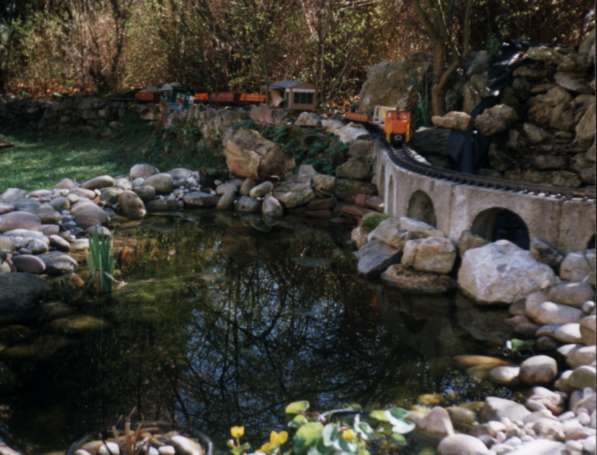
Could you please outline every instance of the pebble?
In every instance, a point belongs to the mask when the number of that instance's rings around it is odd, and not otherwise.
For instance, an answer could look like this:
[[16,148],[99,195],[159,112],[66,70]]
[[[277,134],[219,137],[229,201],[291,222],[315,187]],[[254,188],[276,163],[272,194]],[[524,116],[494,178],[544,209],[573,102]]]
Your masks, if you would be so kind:
[[98,455],[119,455],[120,453],[120,449],[118,444],[114,442],[109,441],[102,444],[98,451]]
[[161,446],[158,450],[160,455],[176,455],[176,450],[173,446],[165,445],[166,446]]
[[521,382],[528,384],[547,384],[551,382],[556,378],[558,369],[556,361],[551,357],[544,355],[537,355],[527,359],[520,365],[520,375],[519,375]]
[[484,443],[479,439],[469,435],[463,434],[452,434],[442,439],[438,447],[438,453],[441,455],[482,455],[490,453]]

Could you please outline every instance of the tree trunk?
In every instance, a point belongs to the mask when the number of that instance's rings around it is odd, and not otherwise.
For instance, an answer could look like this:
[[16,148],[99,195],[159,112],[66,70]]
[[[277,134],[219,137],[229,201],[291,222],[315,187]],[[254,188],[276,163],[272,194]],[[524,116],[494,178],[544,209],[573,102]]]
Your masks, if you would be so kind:
[[444,88],[441,83],[442,77],[444,72],[445,56],[445,49],[443,43],[435,39],[432,45],[432,54],[433,58],[432,62],[433,76],[433,80],[431,94],[431,115],[444,115]]

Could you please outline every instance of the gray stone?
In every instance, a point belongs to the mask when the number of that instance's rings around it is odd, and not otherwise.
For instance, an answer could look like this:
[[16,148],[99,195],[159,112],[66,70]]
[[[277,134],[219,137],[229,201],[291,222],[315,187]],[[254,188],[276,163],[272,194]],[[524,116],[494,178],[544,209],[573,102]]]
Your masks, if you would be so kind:
[[227,210],[233,207],[236,195],[236,188],[230,187],[227,191],[222,193],[220,197],[216,206],[218,210]]
[[571,252],[566,255],[560,267],[560,277],[565,280],[575,282],[580,282],[586,279],[591,273],[593,266],[592,267],[590,255],[595,256],[595,250],[590,250],[586,252]]
[[[596,359],[596,345],[587,346],[577,345],[566,345],[561,347],[559,351],[561,353],[565,352],[566,362],[571,368],[575,368],[582,365],[590,365],[594,363]],[[572,349],[568,349],[567,352],[561,348],[572,346]]]
[[27,195],[26,191],[18,188],[7,188],[0,196],[0,201],[7,203],[13,203],[19,200],[25,199]]
[[102,189],[100,188],[110,187],[115,185],[115,181],[111,176],[107,175],[103,175],[91,179],[82,183],[81,187],[89,190]]
[[315,193],[311,185],[311,178],[307,176],[295,176],[287,179],[279,184],[273,191],[273,196],[281,202],[285,208],[290,209],[305,205],[315,198]]
[[150,201],[154,199],[156,195],[156,191],[154,187],[147,185],[144,185],[134,188],[134,192],[141,198],[141,200],[145,202]]
[[44,203],[39,207],[38,214],[42,223],[52,224],[53,223],[59,223],[63,218],[61,214],[48,203]]
[[52,251],[41,255],[39,257],[45,264],[47,273],[51,275],[61,275],[74,272],[78,264],[76,260],[67,254],[57,251]]
[[563,254],[549,243],[543,240],[533,237],[531,240],[530,249],[531,253],[536,260],[540,262],[544,263],[555,269],[559,267],[564,258]]
[[563,443],[546,439],[537,439],[522,444],[513,451],[509,452],[509,455],[564,455],[566,447]]
[[70,251],[70,243],[62,237],[58,235],[53,235],[49,236],[50,245],[56,249],[61,251],[66,252]]
[[74,181],[68,178],[64,178],[58,182],[55,186],[56,189],[72,189],[76,187],[77,183]]
[[255,186],[250,190],[249,195],[249,196],[253,198],[257,198],[264,197],[266,194],[271,193],[274,188],[274,184],[269,181],[265,181]]
[[377,240],[372,240],[367,243],[355,254],[358,259],[358,272],[369,277],[377,276],[391,265],[397,263],[400,258],[400,252],[396,249],[391,247],[384,243]]
[[118,201],[119,196],[125,191],[121,188],[116,186],[109,187],[105,187],[100,189],[100,200],[105,203],[111,205],[115,205]]
[[266,195],[263,200],[262,207],[262,212],[263,216],[271,218],[277,218],[282,217],[284,212],[281,204],[275,197],[270,195]]
[[62,196],[60,196],[55,198],[50,201],[50,205],[56,210],[58,211],[67,210],[69,209],[71,204],[67,198]]
[[[556,278],[551,268],[544,264],[537,262],[528,251],[523,250],[511,242],[504,240],[500,240],[482,247],[466,251],[458,275],[458,284],[465,293],[471,296],[479,303],[493,304],[502,303],[509,304],[524,298],[529,294],[537,290],[546,288],[555,283]],[[508,283],[507,287],[504,283]]]
[[155,191],[160,194],[168,193],[172,192],[173,188],[173,180],[171,175],[166,173],[158,173],[145,178],[144,182],[146,186],[147,185],[154,187]]
[[336,179],[334,176],[322,174],[317,174],[312,177],[312,186],[316,193],[325,195],[332,194],[334,191],[336,183]]
[[16,229],[20,229],[39,230],[41,227],[41,220],[38,216],[28,212],[20,211],[13,211],[0,216],[0,232],[4,232]]
[[139,163],[141,164],[136,164],[132,166],[129,172],[129,176],[131,180],[138,178],[146,178],[158,173],[158,169],[153,166],[143,163]]
[[25,254],[23,255],[19,255],[12,258],[13,263],[16,268],[18,272],[22,272],[36,274],[40,274],[44,273],[46,268],[45,264],[39,257],[32,255]]
[[0,215],[16,210],[13,204],[6,203],[0,202]]
[[41,232],[22,229],[15,229],[4,233],[3,235],[12,239],[17,250],[22,253],[31,254],[43,253],[49,249],[49,239]]
[[504,104],[499,104],[490,108],[486,109],[479,115],[475,119],[475,127],[483,134],[488,136],[507,130],[518,118],[518,116],[513,108]]
[[99,224],[103,224],[107,222],[109,218],[107,213],[104,210],[94,203],[90,201],[86,201],[82,200],[74,205],[71,211],[71,213],[77,223],[84,228],[90,227]]
[[339,178],[344,178],[360,180],[365,180],[370,178],[372,169],[371,170],[371,165],[368,161],[358,158],[349,158],[346,162],[336,167],[336,176]]
[[218,203],[218,196],[214,194],[196,191],[187,193],[183,196],[183,200],[185,207],[192,208],[208,208],[215,207]]
[[549,138],[549,135],[544,129],[530,123],[523,123],[523,130],[529,142],[533,144],[537,144],[541,143],[545,141]]
[[537,384],[547,384],[552,382],[557,376],[557,363],[553,358],[543,355],[538,355],[526,359],[520,366],[520,372],[519,377],[521,382],[534,385]]
[[144,218],[147,212],[144,204],[141,198],[134,192],[129,190],[124,190],[118,197],[118,204],[120,213],[124,216],[130,219],[136,220]]
[[241,196],[237,202],[236,207],[238,211],[250,213],[256,213],[260,211],[261,207],[261,202],[257,199],[246,196]]

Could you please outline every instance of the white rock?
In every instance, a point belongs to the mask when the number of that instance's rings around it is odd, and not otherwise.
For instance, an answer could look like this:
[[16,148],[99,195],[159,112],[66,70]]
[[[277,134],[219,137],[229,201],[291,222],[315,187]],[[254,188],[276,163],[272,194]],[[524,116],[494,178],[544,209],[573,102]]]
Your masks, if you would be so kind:
[[[565,280],[575,282],[581,282],[591,274],[592,266],[590,260],[591,253],[587,251],[588,255],[582,252],[569,252],[560,266],[560,277]],[[591,250],[593,257],[595,254],[595,250]]]
[[553,381],[557,375],[557,362],[552,358],[545,355],[538,355],[527,359],[520,365],[520,375],[519,375],[521,382],[529,384],[547,384]]
[[488,376],[490,380],[498,384],[505,385],[511,385],[517,381],[520,371],[520,367],[516,366],[498,366],[491,369]]
[[565,445],[559,442],[543,439],[538,439],[523,444],[510,453],[510,455],[564,455]]
[[190,439],[180,435],[176,435],[171,438],[172,443],[176,447],[177,451],[180,451],[182,455],[202,455],[203,451],[202,447],[196,442]]
[[162,446],[158,449],[160,455],[176,455],[176,450],[173,446],[165,445],[166,446]]
[[567,364],[572,368],[575,368],[582,365],[589,365],[593,364],[596,360],[596,346],[594,345],[590,346],[576,345],[574,348],[569,350],[565,355]]
[[453,434],[442,439],[438,447],[438,453],[441,455],[478,455],[489,454],[489,451],[482,441],[472,436],[464,434]]
[[555,275],[550,267],[535,260],[529,251],[524,250],[505,239],[484,246],[466,251],[458,275],[458,283],[462,290],[480,303],[494,304],[499,303],[510,304],[518,300],[524,299],[527,295],[535,291],[546,288],[554,284],[556,279]]
[[109,441],[102,444],[98,451],[98,455],[119,455],[120,453],[120,449],[118,444],[114,442]]
[[578,323],[569,323],[560,325],[555,331],[554,336],[555,339],[562,343],[579,343],[583,340],[581,339],[580,324]]
[[529,302],[528,299],[525,306],[526,315],[539,324],[560,324],[575,323],[579,321],[582,316],[582,311],[576,308],[567,305],[563,305],[547,301],[548,302],[537,303],[534,301]]
[[409,240],[405,243],[401,264],[408,267],[412,267],[416,271],[448,274],[452,269],[457,255],[455,247],[451,240],[445,237],[429,237],[423,239]]
[[583,343],[587,345],[596,345],[596,329],[597,319],[595,315],[591,315],[583,318],[580,322],[580,330]]

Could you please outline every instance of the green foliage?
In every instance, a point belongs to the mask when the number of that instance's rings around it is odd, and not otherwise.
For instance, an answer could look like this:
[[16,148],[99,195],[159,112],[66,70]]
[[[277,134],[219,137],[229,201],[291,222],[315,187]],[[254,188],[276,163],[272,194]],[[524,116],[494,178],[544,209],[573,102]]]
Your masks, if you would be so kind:
[[340,141],[337,137],[332,135],[297,127],[283,125],[281,126],[269,126],[262,129],[261,132],[263,136],[281,146],[284,151],[295,158],[297,165],[306,164],[312,165],[318,172],[330,175],[334,175],[336,167],[347,159],[348,146]]
[[[295,432],[291,440],[291,447],[283,449],[289,437],[286,431],[272,431],[269,439],[253,454],[291,455],[324,455],[347,454],[364,455],[379,452],[380,448],[389,453],[395,453],[399,447],[407,443],[404,435],[412,431],[416,426],[408,420],[408,412],[402,408],[394,407],[384,410],[374,410],[369,413],[361,411],[359,406],[342,409],[337,409],[321,413],[309,411],[310,405],[308,401],[298,401],[290,404],[285,408],[286,413],[293,416],[287,426]],[[244,434],[244,427],[231,427],[232,438],[228,444],[232,455],[239,455],[243,452],[250,453],[248,444],[242,444],[240,439]]]
[[114,259],[112,253],[112,242],[110,237],[97,232],[93,232],[89,240],[89,249],[87,259],[88,266],[90,271],[90,277],[93,288],[97,294],[110,294],[112,290],[114,263]]
[[375,212],[368,214],[364,217],[361,224],[361,228],[368,233],[372,231],[383,221],[390,216],[384,213],[378,213]]

